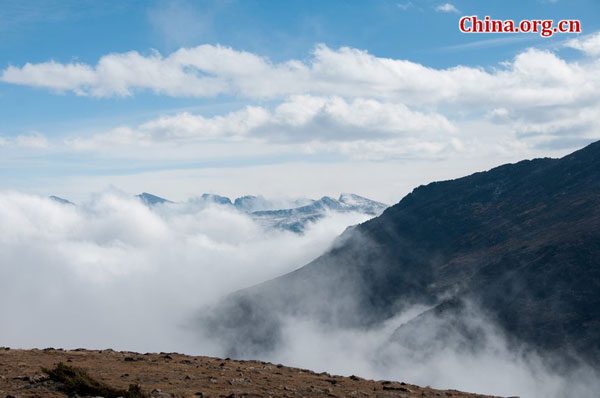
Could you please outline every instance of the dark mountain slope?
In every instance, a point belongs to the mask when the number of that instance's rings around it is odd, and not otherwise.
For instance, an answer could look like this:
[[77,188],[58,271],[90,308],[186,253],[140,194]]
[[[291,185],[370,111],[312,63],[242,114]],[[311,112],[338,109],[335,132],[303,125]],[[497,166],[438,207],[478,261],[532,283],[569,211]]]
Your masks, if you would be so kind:
[[295,272],[232,295],[203,323],[228,343],[233,354],[243,355],[278,344],[281,317],[291,314],[317,317],[324,321],[351,326],[368,326],[389,318],[404,307],[416,303],[434,305],[443,303],[438,311],[453,312],[463,297],[476,303],[512,337],[541,349],[562,350],[571,349],[594,360],[600,350],[600,141],[561,159],[540,159],[501,166],[489,171],[450,181],[438,182],[419,187],[381,215],[344,233],[329,252]]

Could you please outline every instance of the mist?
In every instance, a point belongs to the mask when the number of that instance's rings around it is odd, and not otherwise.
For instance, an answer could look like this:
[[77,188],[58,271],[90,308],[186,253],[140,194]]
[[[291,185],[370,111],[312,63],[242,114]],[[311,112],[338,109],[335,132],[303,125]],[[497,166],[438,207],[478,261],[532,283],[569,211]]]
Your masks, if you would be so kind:
[[2,344],[14,347],[112,348],[140,351],[177,351],[201,354],[195,336],[186,326],[198,308],[234,291],[289,272],[320,255],[347,226],[364,221],[370,217],[358,213],[332,214],[309,226],[303,234],[261,227],[247,215],[227,207],[190,201],[179,204],[164,204],[149,208],[136,198],[118,191],[107,191],[78,206],[58,203],[50,199],[18,192],[0,192],[0,315],[3,319],[0,334]]
[[[325,252],[348,226],[367,220],[368,216],[355,213],[331,214],[309,226],[303,234],[262,227],[247,215],[228,207],[202,204],[192,201],[148,207],[136,198],[118,191],[106,191],[77,206],[58,203],[50,199],[13,191],[0,193],[0,317],[0,343],[15,348],[53,347],[72,348],[110,348],[143,352],[175,351],[198,355],[226,356],[229,348],[220,339],[202,334],[195,323],[198,311],[240,289],[257,284],[297,269]],[[600,389],[599,370],[581,363],[557,369],[545,355],[510,343],[499,329],[473,303],[462,316],[464,322],[480,336],[476,345],[447,326],[447,319],[432,318],[399,335],[398,331],[432,307],[417,304],[406,306],[398,315],[370,327],[323,322],[321,318],[288,313],[277,315],[281,340],[275,348],[256,353],[252,358],[341,375],[356,375],[366,378],[396,380],[433,387],[507,396],[536,397],[595,396]],[[346,303],[327,302],[326,306],[352,307]],[[351,303],[353,291],[344,294]],[[444,340],[437,339],[438,332],[444,332]]]
[[[539,352],[523,344],[514,344],[476,305],[468,303],[469,311],[461,315],[460,321],[479,336],[475,339],[452,329],[448,324],[458,320],[454,318],[433,317],[397,337],[397,332],[431,308],[426,306],[415,305],[381,324],[368,328],[340,327],[308,317],[292,316],[280,316],[282,341],[275,348],[240,357],[246,359],[255,358],[320,372],[348,376],[354,375],[375,380],[393,380],[442,389],[453,389],[489,395],[538,398],[595,397],[600,389],[600,370],[582,361],[566,362],[550,353]],[[218,338],[208,338],[204,336],[201,341],[214,347],[221,343]],[[223,345],[217,355],[225,356],[227,346]]]

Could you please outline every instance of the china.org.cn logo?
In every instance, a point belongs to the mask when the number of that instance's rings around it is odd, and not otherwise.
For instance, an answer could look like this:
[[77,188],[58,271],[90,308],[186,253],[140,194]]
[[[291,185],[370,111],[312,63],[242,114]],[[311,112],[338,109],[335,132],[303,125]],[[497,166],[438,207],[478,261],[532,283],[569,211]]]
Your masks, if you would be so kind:
[[493,19],[489,16],[485,16],[482,20],[474,14],[473,16],[463,16],[459,21],[459,28],[461,32],[466,33],[538,33],[543,37],[550,37],[557,33],[581,33],[581,22],[578,20],[560,20],[555,24],[553,19],[539,20],[522,20],[517,23],[513,20],[509,19]]

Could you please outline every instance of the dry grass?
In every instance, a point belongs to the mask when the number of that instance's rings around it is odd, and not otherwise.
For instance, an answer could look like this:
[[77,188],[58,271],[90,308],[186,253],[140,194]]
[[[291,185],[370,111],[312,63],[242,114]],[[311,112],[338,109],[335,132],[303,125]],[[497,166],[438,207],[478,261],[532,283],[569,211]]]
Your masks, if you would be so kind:
[[66,365],[61,362],[53,369],[42,368],[42,370],[50,379],[60,384],[60,390],[66,393],[70,396],[100,396],[106,398],[116,398],[120,397],[127,398],[145,398],[139,385],[135,384],[130,384],[128,390],[123,390],[114,388],[93,378],[81,369]]

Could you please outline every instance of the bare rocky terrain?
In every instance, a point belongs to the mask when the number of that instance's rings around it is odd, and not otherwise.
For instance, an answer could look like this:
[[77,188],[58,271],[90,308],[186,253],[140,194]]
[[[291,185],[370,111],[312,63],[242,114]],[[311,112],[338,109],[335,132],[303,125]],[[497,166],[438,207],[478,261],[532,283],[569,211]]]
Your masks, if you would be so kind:
[[0,348],[0,398],[66,397],[60,384],[51,380],[42,372],[41,368],[54,368],[59,362],[84,370],[88,375],[105,384],[118,389],[127,389],[130,384],[139,384],[144,395],[151,398],[187,397],[192,398],[215,397],[424,397],[483,397],[487,396],[449,390],[439,390],[393,381],[380,381],[368,380],[355,376],[343,377],[259,361],[242,361],[168,353],[148,353],[120,352],[108,349],[99,351],[86,350],[38,349],[27,350]]

